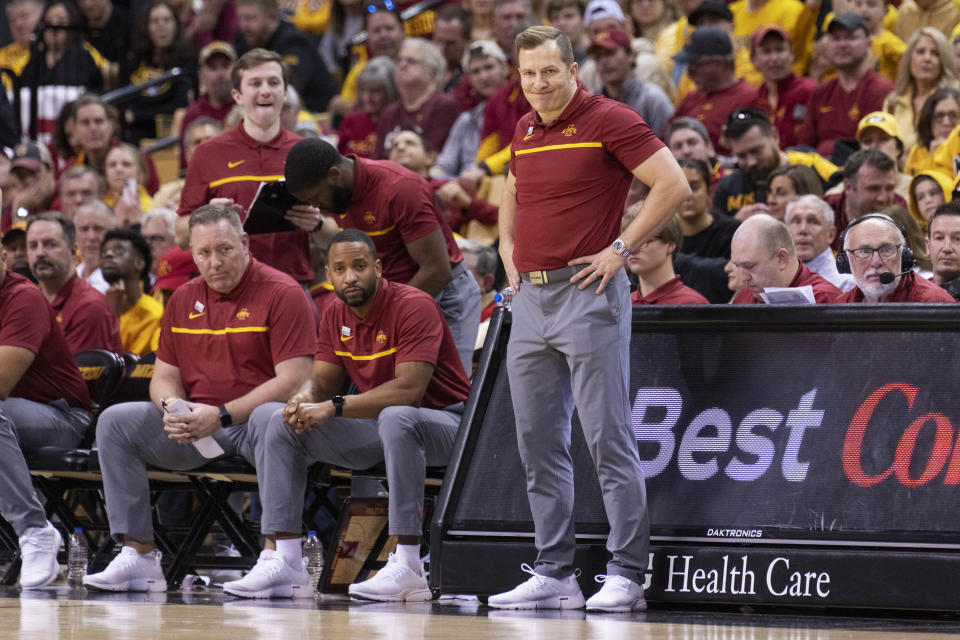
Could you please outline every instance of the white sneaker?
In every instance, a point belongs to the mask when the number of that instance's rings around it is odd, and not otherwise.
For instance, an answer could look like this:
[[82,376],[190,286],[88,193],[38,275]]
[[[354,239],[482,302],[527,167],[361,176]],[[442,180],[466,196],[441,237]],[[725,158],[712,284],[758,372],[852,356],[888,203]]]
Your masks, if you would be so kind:
[[19,538],[22,562],[20,574],[20,584],[22,589],[34,589],[44,587],[55,581],[59,574],[60,568],[57,556],[62,543],[62,538],[58,530],[48,522],[45,527],[33,527],[26,530]]
[[596,575],[595,581],[603,584],[602,588],[586,601],[586,611],[624,612],[639,611],[645,611],[647,607],[642,587],[628,578],[617,575]]
[[157,549],[141,556],[134,547],[123,546],[120,552],[108,565],[102,572],[88,575],[83,578],[83,585],[96,590],[120,592],[134,591],[139,592],[165,592],[168,587],[161,566],[162,553]]
[[584,599],[576,578],[579,574],[579,570],[574,574],[562,580],[537,574],[528,564],[524,563],[520,568],[525,572],[531,574],[531,578],[510,591],[492,596],[488,600],[488,605],[495,608],[506,609],[578,609],[584,607]]
[[277,551],[264,549],[252,570],[239,580],[224,583],[223,592],[246,598],[269,598],[273,597],[292,598],[296,594],[314,596],[313,590],[309,588],[310,579],[305,569],[305,562],[298,568],[291,567]]
[[423,575],[413,570],[394,553],[389,553],[387,565],[376,573],[373,577],[363,582],[351,584],[348,591],[351,597],[367,600],[393,602],[426,602],[432,600],[433,596],[426,579]]

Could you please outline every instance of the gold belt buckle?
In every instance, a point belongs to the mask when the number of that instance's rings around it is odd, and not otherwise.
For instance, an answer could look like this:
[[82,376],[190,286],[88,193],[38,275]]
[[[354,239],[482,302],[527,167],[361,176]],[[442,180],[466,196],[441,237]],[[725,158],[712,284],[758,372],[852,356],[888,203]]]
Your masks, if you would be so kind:
[[541,271],[530,272],[528,275],[531,283],[537,285],[542,285],[547,283],[547,279],[546,272],[541,270]]

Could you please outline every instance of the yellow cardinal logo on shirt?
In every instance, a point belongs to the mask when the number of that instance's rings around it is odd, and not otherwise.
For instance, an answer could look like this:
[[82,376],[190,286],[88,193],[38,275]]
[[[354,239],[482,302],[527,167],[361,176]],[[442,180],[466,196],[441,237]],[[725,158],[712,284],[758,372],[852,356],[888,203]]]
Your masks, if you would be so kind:
[[245,320],[249,318],[251,314],[249,312],[246,308],[242,308],[236,315],[237,318],[241,320]]
[[376,336],[376,340],[379,344],[383,344],[387,341],[387,337],[385,333],[383,331],[379,331],[377,335]]
[[570,137],[577,133],[577,128],[572,124],[563,129],[561,133],[566,137]]
[[363,219],[366,224],[371,225],[376,222],[376,216],[370,211],[366,211],[364,214]]

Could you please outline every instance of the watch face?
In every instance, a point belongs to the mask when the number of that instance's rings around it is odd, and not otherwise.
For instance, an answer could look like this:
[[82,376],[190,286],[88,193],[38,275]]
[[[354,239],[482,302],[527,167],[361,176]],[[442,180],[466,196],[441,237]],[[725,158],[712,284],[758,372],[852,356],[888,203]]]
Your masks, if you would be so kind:
[[614,241],[612,246],[612,250],[619,255],[623,255],[626,249],[625,244],[620,238]]

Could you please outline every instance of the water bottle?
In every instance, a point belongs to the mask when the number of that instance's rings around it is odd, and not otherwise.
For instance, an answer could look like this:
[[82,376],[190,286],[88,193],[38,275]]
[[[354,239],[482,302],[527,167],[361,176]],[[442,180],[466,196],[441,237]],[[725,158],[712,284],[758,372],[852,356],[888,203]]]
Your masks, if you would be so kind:
[[497,304],[506,308],[506,309],[510,309],[514,293],[510,285],[494,295],[494,300]]
[[303,555],[307,560],[307,564],[306,569],[309,575],[314,592],[316,591],[324,565],[324,557],[322,544],[317,536],[316,531],[312,530],[308,533],[303,543],[302,550]]
[[73,588],[80,588],[83,584],[83,579],[87,572],[88,560],[88,549],[86,540],[81,527],[75,527],[74,531],[70,537],[68,551],[68,585]]

